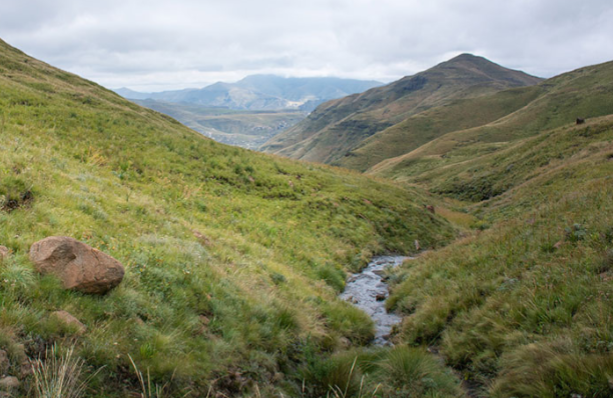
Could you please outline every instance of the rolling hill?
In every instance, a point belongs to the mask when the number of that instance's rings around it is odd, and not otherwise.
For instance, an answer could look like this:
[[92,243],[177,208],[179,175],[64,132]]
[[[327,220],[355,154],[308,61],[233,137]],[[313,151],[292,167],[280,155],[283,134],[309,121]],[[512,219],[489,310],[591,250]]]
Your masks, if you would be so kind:
[[273,138],[262,147],[264,151],[298,159],[336,164],[341,163],[346,154],[369,137],[402,122],[412,116],[436,107],[444,106],[458,100],[477,97],[513,87],[522,87],[537,84],[541,79],[516,71],[504,68],[485,59],[467,54],[464,54],[413,76],[409,76],[388,85],[322,104],[302,122]]
[[[410,253],[417,238],[424,248],[440,247],[455,235],[449,222],[422,209],[428,195],[418,189],[410,190],[340,169],[307,164],[215,143],[165,115],[141,107],[96,84],[43,63],[0,41],[0,244],[8,249],[0,251],[0,362],[3,384],[19,379],[20,384],[13,392],[19,396],[33,396],[35,379],[28,370],[31,362],[39,358],[45,369],[53,369],[52,355],[66,356],[72,347],[87,380],[86,397],[120,397],[154,393],[139,385],[136,366],[164,396],[304,396],[319,397],[316,387],[330,388],[324,371],[331,353],[367,344],[374,332],[369,317],[337,297],[348,270],[358,270],[372,254],[385,252]],[[31,244],[43,238],[56,235],[73,237],[118,259],[127,270],[121,284],[105,296],[93,296],[63,289],[57,278],[36,273],[28,255]],[[59,322],[50,314],[66,310],[87,327],[84,331]]]
[[[430,119],[438,136],[420,146],[414,145],[406,148],[412,149],[402,155],[384,160],[370,168],[369,173],[386,176],[406,181],[439,181],[433,176],[443,171],[455,173],[458,185],[472,163],[481,156],[486,156],[506,147],[516,145],[517,140],[538,134],[544,131],[574,122],[577,117],[590,118],[613,114],[613,62],[581,68],[544,81],[537,86],[500,92],[493,95],[467,101],[438,110],[438,116]],[[383,132],[377,141],[364,146],[360,151],[369,152],[377,147],[394,146],[393,142],[403,136],[409,141],[423,135],[411,118],[392,131]],[[458,120],[457,116],[461,111],[471,114],[498,115],[503,114],[500,118],[469,128],[461,123],[454,125],[453,120]],[[495,193],[496,188],[490,193],[484,192],[475,194],[476,199],[486,199]],[[437,191],[453,190],[450,186],[435,186],[429,182],[431,188]],[[515,106],[508,107],[509,98],[516,102]],[[496,113],[497,108],[506,108],[505,112]],[[419,176],[414,180],[410,176]]]

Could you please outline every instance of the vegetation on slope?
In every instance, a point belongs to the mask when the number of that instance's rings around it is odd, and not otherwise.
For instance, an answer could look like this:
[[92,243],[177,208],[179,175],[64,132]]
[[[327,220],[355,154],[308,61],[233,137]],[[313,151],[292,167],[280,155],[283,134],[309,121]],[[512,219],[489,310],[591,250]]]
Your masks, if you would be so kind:
[[483,58],[464,54],[428,70],[402,79],[383,87],[372,89],[364,93],[328,102],[320,106],[302,122],[275,137],[261,148],[266,151],[298,159],[328,163],[342,163],[343,156],[373,134],[380,132],[428,109],[448,104],[453,100],[476,97],[513,87],[531,86],[538,83],[541,79],[501,67]]
[[[480,200],[493,190],[498,196],[474,205],[471,212],[483,220],[476,226],[480,230],[451,245],[407,264],[391,278],[396,282],[388,305],[406,314],[398,340],[411,345],[438,346],[447,363],[457,369],[487,397],[603,397],[612,395],[613,355],[613,179],[613,115],[578,126],[566,126],[517,142],[514,146],[492,155],[479,157],[462,165],[459,173],[452,167],[440,168],[431,184],[450,195]],[[440,188],[451,185],[450,191]]]
[[541,91],[536,85],[528,87],[506,90],[490,95],[486,95],[475,98],[454,100],[444,106],[433,108],[410,117],[405,120],[366,139],[355,149],[349,152],[342,158],[334,163],[347,168],[365,171],[388,159],[406,154],[437,138],[454,131],[463,130],[484,125],[497,120],[523,107],[538,96]]
[[[347,345],[360,346],[372,338],[372,323],[365,314],[335,297],[344,285],[345,269],[358,270],[374,252],[410,252],[417,238],[423,247],[438,247],[452,238],[450,224],[422,209],[424,198],[418,189],[405,190],[342,170],[290,161],[218,144],[160,114],[137,106],[96,85],[33,59],[0,41],[0,242],[13,252],[0,265],[0,349],[8,351],[10,364],[7,374],[21,374],[21,365],[42,356],[55,342],[60,353],[73,346],[92,377],[86,394],[99,397],[123,397],[140,389],[128,355],[170,396],[209,396],[300,395],[300,386],[312,361]],[[57,278],[36,275],[27,255],[31,243],[50,235],[72,236],[115,257],[127,267],[123,283],[104,297],[96,297],[62,290]],[[67,310],[89,328],[83,335],[47,316],[54,310]],[[31,376],[23,375],[21,393],[31,394]]]
[[[444,174],[451,170],[465,170],[466,161],[471,162],[475,159],[512,145],[519,139],[536,135],[546,130],[572,123],[577,117],[592,118],[613,113],[613,62],[582,68],[547,80],[535,87],[502,92],[479,99],[467,100],[464,109],[472,114],[490,114],[502,103],[499,99],[524,92],[523,100],[527,100],[525,105],[514,112],[512,107],[508,108],[509,113],[498,120],[465,130],[460,118],[456,126],[447,124],[447,119],[452,121],[457,111],[454,107],[442,108],[436,118],[435,127],[439,137],[420,146],[403,155],[385,160],[370,168],[369,173],[385,176],[407,182],[430,181],[440,172]],[[409,142],[416,140],[413,136],[421,136],[422,130],[408,128],[380,137],[378,146],[371,146],[370,149],[387,148],[386,140],[398,140],[398,134]]]

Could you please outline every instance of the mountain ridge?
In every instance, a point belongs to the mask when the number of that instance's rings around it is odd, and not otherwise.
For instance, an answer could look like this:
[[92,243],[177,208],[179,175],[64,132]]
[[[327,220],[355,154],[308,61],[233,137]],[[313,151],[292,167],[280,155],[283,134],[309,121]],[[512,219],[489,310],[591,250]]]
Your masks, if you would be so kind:
[[321,105],[302,122],[285,132],[273,138],[260,149],[265,151],[299,159],[328,163],[334,163],[365,139],[376,133],[392,126],[415,114],[433,107],[442,105],[453,99],[470,98],[512,87],[518,87],[536,84],[542,80],[519,71],[510,70],[483,58],[467,54],[463,54],[420,73],[406,77],[382,87],[374,88],[363,93],[330,101]]
[[212,107],[224,107],[237,110],[265,110],[298,109],[305,111],[309,111],[322,102],[365,90],[383,84],[376,81],[371,81],[330,77],[309,77],[301,78],[262,74],[248,76],[234,83],[217,82],[202,88],[192,88],[154,93],[143,93],[124,88],[113,90],[128,99],[150,99],[169,102],[186,103]]

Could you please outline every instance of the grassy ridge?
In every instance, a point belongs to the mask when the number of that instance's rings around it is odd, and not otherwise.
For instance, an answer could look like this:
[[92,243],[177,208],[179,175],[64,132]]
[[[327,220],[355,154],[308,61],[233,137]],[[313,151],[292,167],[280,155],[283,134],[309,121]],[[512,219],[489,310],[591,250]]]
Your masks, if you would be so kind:
[[513,87],[522,87],[536,84],[542,80],[518,71],[509,70],[480,57],[464,54],[415,75],[405,77],[386,86],[372,89],[358,95],[354,95],[322,104],[304,120],[292,128],[276,136],[261,148],[266,151],[298,159],[348,166],[364,169],[369,160],[365,160],[358,165],[345,162],[342,158],[368,138],[428,109],[447,105],[455,100],[477,97]]
[[388,304],[406,314],[399,340],[410,344],[439,346],[448,364],[460,370],[488,396],[505,397],[611,396],[613,299],[613,248],[613,117],[602,117],[582,126],[562,127],[519,142],[511,148],[472,160],[458,172],[451,168],[441,169],[432,182],[434,187],[452,187],[447,194],[474,199],[494,190],[498,194],[493,198],[475,205],[472,212],[482,219],[478,227],[484,231],[471,234],[462,240],[410,263],[395,275],[396,284]]
[[[441,170],[461,167],[465,161],[471,162],[479,156],[485,156],[511,144],[516,140],[537,135],[544,131],[571,123],[578,117],[593,118],[613,113],[613,63],[609,62],[576,70],[547,80],[535,87],[523,90],[532,90],[539,95],[535,98],[526,97],[529,102],[524,106],[495,121],[476,127],[464,129],[461,123],[453,130],[403,155],[383,161],[371,168],[369,172],[378,175],[415,182],[414,175],[423,180],[431,178],[429,171],[437,173]],[[495,95],[468,101],[468,108],[474,113],[481,112],[490,113],[499,102],[499,97],[511,94],[502,92]],[[454,108],[440,110],[443,114],[441,120],[453,119]],[[408,130],[410,134],[419,133]],[[446,129],[445,124],[439,128]],[[481,101],[487,102],[484,107]]]
[[[126,354],[130,354],[140,369],[149,369],[154,383],[166,384],[169,395],[223,393],[232,396],[251,396],[256,389],[266,396],[278,392],[296,395],[307,356],[367,342],[372,335],[372,325],[366,315],[334,297],[344,284],[344,270],[360,268],[371,254],[381,252],[409,252],[417,238],[423,247],[437,247],[453,236],[449,223],[422,210],[425,198],[416,188],[409,191],[338,169],[299,163],[221,145],[205,138],[165,116],[138,106],[86,80],[43,64],[0,41],[0,243],[9,247],[13,254],[0,265],[0,349],[6,349],[12,362],[8,374],[16,374],[26,357],[35,358],[54,342],[66,347],[74,344],[90,370],[103,367],[91,382],[90,396],[124,396],[138,388]],[[61,290],[55,278],[36,276],[26,254],[32,242],[50,235],[73,236],[117,258],[127,266],[124,283],[104,297],[92,297]],[[50,311],[68,310],[89,328],[82,337],[48,317]],[[29,384],[26,376],[21,391],[26,395]]]
[[338,160],[335,164],[352,169],[364,171],[385,160],[406,154],[433,140],[450,132],[476,127],[492,122],[517,110],[536,98],[543,91],[538,87],[532,86],[528,87],[501,91],[492,95],[486,95],[475,98],[455,100],[444,106],[426,110],[372,136],[362,142],[357,149],[351,151],[344,157]]

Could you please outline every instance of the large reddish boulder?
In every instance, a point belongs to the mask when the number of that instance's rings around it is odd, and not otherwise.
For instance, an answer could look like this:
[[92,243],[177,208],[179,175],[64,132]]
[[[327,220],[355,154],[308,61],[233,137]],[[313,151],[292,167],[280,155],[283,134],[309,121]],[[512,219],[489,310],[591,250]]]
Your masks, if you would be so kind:
[[29,254],[31,260],[41,274],[54,274],[60,278],[65,288],[91,294],[103,294],[115,287],[122,281],[125,271],[121,263],[112,257],[70,237],[54,237],[46,238],[33,244]]

